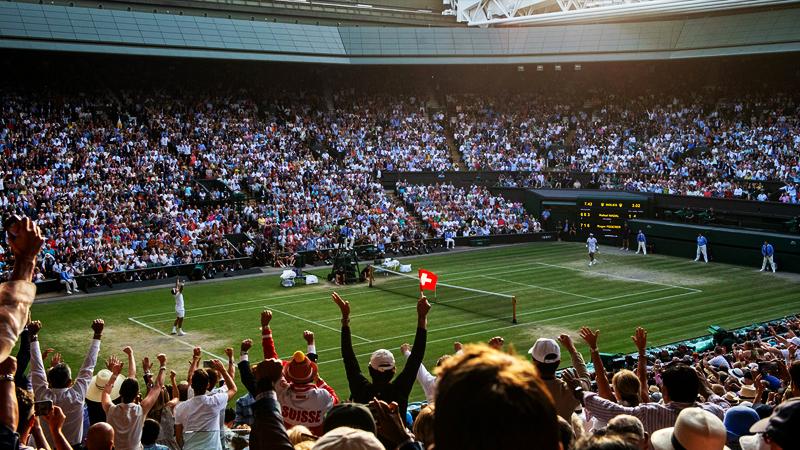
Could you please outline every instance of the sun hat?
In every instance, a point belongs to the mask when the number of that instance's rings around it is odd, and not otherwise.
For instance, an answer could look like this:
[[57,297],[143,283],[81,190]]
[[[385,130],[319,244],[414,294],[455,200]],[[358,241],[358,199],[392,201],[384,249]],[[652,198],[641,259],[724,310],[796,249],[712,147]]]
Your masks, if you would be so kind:
[[657,450],[730,450],[726,445],[727,433],[723,422],[711,413],[700,408],[693,407],[683,409],[678,416],[674,427],[661,429],[654,432],[651,439],[652,447]]
[[723,422],[727,431],[729,441],[734,441],[739,439],[740,437],[752,434],[749,430],[754,424],[760,420],[758,413],[752,408],[745,406],[734,406],[726,411]]
[[[112,376],[113,375],[111,371],[107,369],[103,369],[93,376],[87,390],[85,398],[94,402],[101,402],[102,393],[106,385]],[[110,394],[111,400],[118,399],[120,388],[125,378],[126,377],[118,376],[115,381],[114,385]]]

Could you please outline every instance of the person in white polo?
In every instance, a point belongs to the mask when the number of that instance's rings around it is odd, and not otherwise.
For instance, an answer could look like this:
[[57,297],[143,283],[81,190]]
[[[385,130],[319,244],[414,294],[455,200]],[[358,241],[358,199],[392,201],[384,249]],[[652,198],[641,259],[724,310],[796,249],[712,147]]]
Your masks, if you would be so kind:
[[228,391],[205,395],[209,385],[209,378],[206,371],[202,369],[195,370],[192,376],[191,385],[195,395],[188,400],[178,404],[175,409],[175,434],[178,442],[184,450],[221,450],[220,427],[219,414],[224,411],[229,400],[236,396],[237,386],[224,366],[219,360],[212,360],[213,367],[223,378]]

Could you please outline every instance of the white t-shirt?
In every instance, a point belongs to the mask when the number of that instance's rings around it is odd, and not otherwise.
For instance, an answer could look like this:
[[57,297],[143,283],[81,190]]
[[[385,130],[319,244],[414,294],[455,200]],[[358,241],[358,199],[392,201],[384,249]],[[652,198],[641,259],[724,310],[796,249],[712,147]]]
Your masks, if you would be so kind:
[[141,441],[141,437],[143,425],[145,419],[141,405],[134,403],[120,403],[109,408],[106,421],[111,425],[114,430],[114,446],[116,450],[137,450],[142,448]]
[[587,239],[587,243],[588,251],[591,253],[595,253],[597,249],[597,242],[596,238],[592,237],[591,237]]
[[184,309],[184,298],[182,292],[183,291],[177,291],[177,292],[174,297],[175,297],[175,307],[176,311],[183,311]]
[[178,404],[175,409],[175,423],[182,425],[184,434],[184,450],[221,450],[219,414],[224,411],[228,401],[228,396],[224,392],[211,395],[201,395],[193,397],[184,402]]

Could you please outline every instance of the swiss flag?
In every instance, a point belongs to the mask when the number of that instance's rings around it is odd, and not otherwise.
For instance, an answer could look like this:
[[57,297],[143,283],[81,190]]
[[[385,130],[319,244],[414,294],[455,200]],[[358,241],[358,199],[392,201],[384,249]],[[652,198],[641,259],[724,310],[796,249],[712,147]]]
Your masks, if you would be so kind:
[[420,290],[435,290],[436,285],[438,278],[438,276],[432,272],[420,268],[419,272]]

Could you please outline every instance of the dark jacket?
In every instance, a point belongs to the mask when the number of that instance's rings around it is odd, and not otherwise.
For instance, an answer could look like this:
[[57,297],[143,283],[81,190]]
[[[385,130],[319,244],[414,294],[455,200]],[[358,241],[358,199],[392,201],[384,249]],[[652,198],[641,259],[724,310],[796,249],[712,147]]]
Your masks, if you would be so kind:
[[249,448],[256,450],[293,450],[294,448],[288,438],[280,408],[272,383],[267,380],[257,383],[253,375],[248,361],[240,361],[238,366],[242,382],[250,393],[256,400],[252,407],[254,418],[254,422],[251,428],[249,442]]
[[427,337],[427,331],[421,327],[417,329],[415,338],[411,353],[404,368],[391,382],[383,384],[376,384],[367,379],[361,371],[355,354],[352,345],[350,326],[343,326],[341,332],[341,349],[352,400],[356,402],[365,404],[377,398],[388,403],[396,402],[400,409],[401,417],[405,417],[409,396],[424,356]]

